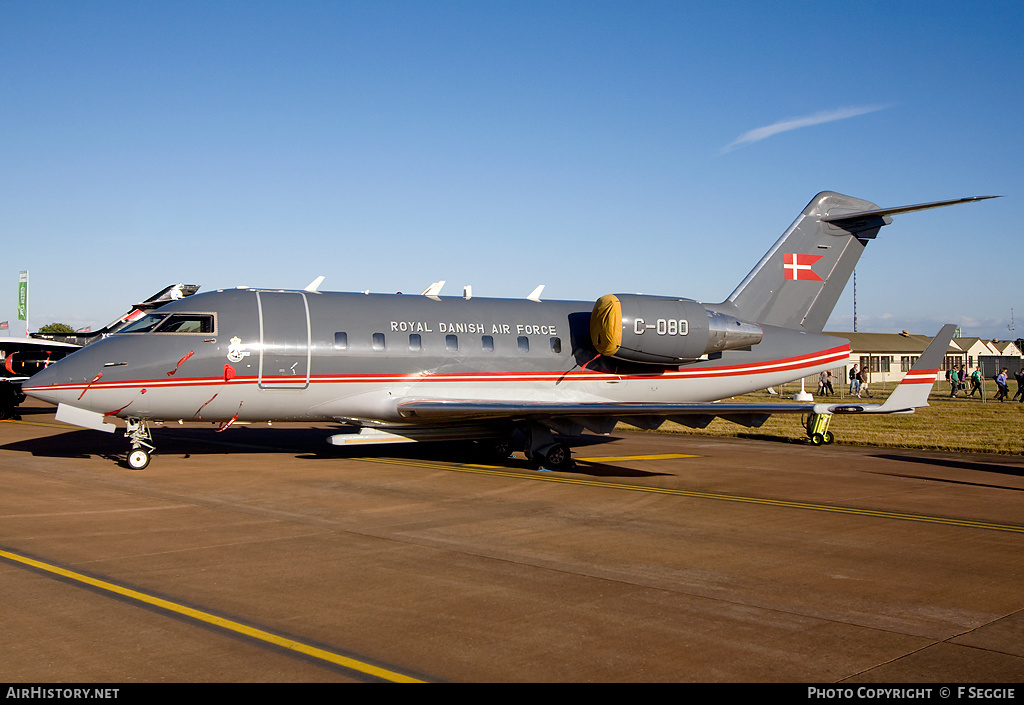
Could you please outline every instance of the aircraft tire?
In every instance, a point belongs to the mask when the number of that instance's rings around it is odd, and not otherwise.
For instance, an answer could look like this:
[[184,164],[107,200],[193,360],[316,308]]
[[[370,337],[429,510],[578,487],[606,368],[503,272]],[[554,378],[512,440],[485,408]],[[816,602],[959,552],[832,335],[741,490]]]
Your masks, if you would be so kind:
[[810,436],[810,441],[812,445],[817,446],[823,445],[825,442],[825,438],[823,434],[819,433],[815,433]]
[[511,456],[514,450],[511,438],[501,438],[493,440],[488,443],[488,455],[498,460],[504,460]]
[[823,435],[823,442],[826,444],[832,444],[835,439],[834,434],[830,431],[825,431]]
[[127,464],[129,468],[136,470],[142,470],[146,468],[150,461],[150,454],[144,449],[138,448],[130,451],[127,457]]
[[571,450],[567,444],[559,442],[554,444],[544,455],[545,464],[556,469],[568,469],[572,467]]

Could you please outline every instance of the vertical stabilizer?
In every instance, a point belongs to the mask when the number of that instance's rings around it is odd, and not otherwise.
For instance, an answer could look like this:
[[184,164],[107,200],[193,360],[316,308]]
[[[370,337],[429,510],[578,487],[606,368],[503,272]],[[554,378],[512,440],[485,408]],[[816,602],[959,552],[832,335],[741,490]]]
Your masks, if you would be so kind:
[[[879,208],[873,203],[832,192],[821,192],[811,201],[796,220],[727,300],[736,306],[739,319],[771,325],[817,332],[822,330],[856,265],[868,240],[875,238],[880,228],[891,221],[890,217],[870,214]],[[822,218],[865,212],[869,214],[851,221],[840,220],[826,223]]]
[[816,195],[795,221],[723,304],[734,306],[734,315],[742,320],[813,332],[821,332],[853,271],[868,241],[875,238],[880,228],[892,222],[893,215],[994,198],[990,196],[974,197],[881,209],[873,203],[833,192],[823,192]]

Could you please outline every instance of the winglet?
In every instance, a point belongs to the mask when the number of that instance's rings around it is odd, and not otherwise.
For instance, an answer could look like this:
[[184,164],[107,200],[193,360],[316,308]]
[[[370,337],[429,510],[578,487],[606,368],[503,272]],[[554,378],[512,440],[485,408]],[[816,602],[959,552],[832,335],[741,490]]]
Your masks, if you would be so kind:
[[813,413],[826,414],[880,413],[882,414],[903,413],[913,413],[914,409],[929,406],[927,400],[956,329],[956,325],[948,324],[942,328],[884,403],[880,405],[839,404],[814,404]]
[[911,412],[916,408],[929,406],[927,400],[956,329],[954,324],[945,324],[889,397],[879,409],[879,413],[890,413]]

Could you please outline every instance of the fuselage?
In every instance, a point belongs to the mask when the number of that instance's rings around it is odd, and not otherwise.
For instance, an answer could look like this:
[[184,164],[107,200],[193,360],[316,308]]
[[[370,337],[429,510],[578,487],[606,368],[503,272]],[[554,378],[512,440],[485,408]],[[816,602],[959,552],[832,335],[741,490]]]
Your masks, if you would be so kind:
[[762,341],[745,349],[725,350],[685,364],[666,366],[627,362],[598,355],[590,339],[591,302],[552,301],[237,289],[200,294],[167,304],[132,326],[78,351],[34,376],[23,391],[41,399],[122,418],[196,421],[329,420],[382,425],[407,423],[396,406],[400,400],[423,399],[565,402],[709,402],[779,384],[843,364],[849,355],[848,343],[831,336],[764,325]]

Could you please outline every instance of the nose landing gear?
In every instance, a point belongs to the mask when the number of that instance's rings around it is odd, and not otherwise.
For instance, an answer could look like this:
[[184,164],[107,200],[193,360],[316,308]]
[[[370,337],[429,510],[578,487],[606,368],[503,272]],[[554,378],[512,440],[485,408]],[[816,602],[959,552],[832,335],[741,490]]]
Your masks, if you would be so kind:
[[150,459],[150,455],[155,449],[147,423],[144,419],[136,418],[127,418],[125,437],[130,439],[132,447],[126,458],[127,466],[135,470],[141,470],[148,466]]

